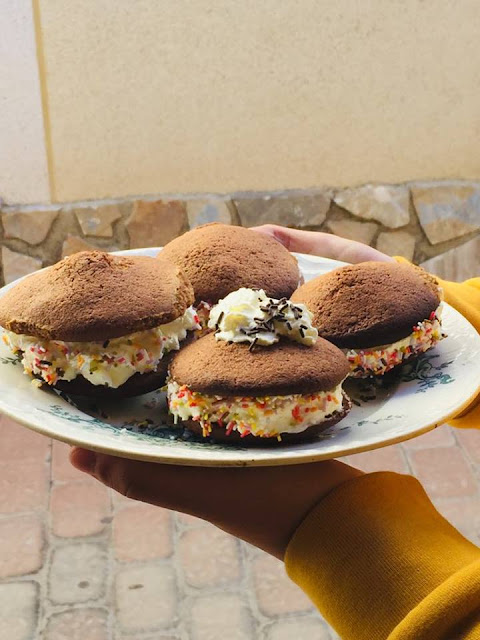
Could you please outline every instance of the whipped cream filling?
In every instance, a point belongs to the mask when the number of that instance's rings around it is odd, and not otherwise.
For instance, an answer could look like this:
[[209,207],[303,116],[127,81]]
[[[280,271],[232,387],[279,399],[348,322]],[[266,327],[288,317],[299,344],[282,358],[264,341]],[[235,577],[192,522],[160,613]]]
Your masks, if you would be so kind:
[[211,309],[208,327],[215,330],[216,339],[231,342],[245,342],[255,345],[269,346],[279,341],[280,337],[284,336],[290,339],[309,346],[313,345],[318,337],[318,330],[312,326],[312,313],[302,304],[295,304],[285,298],[278,300],[268,297],[264,291],[245,288],[241,288],[228,295]]
[[426,351],[433,347],[446,336],[442,331],[441,320],[442,304],[432,313],[430,318],[416,324],[413,328],[413,332],[405,338],[391,344],[374,347],[362,350],[347,349],[343,350],[351,366],[351,377],[367,377],[373,375],[382,375],[408,359]]
[[258,437],[276,437],[281,440],[281,433],[299,433],[311,426],[323,422],[336,412],[342,410],[343,394],[341,383],[331,391],[312,394],[295,394],[283,396],[247,397],[226,397],[209,395],[193,391],[186,385],[180,385],[173,380],[169,380],[167,386],[168,405],[175,422],[190,420],[199,421],[205,438],[212,431],[212,423],[216,423],[226,429],[227,435],[234,431],[239,432],[242,437],[251,434]]
[[102,342],[68,342],[57,340],[45,340],[40,338],[4,331],[2,338],[6,345],[15,353],[21,353],[25,372],[39,377],[52,386],[59,380],[71,381],[80,374],[93,385],[103,385],[113,388],[117,388],[126,382],[134,374],[154,371],[165,354],[180,347],[180,342],[186,338],[187,332],[200,328],[195,308],[189,307],[182,316],[171,322],[151,329],[134,333]]

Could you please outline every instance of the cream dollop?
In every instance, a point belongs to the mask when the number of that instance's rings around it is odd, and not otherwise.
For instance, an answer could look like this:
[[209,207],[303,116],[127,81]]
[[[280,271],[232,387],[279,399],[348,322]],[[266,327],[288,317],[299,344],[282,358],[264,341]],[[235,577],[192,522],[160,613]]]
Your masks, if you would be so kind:
[[216,339],[232,342],[245,342],[255,345],[269,346],[279,341],[280,337],[284,336],[290,339],[309,346],[315,343],[318,337],[318,330],[312,326],[312,313],[302,304],[295,304],[285,298],[279,300],[268,297],[264,290],[257,290],[246,288],[241,288],[228,295],[211,309],[208,327],[215,330]]

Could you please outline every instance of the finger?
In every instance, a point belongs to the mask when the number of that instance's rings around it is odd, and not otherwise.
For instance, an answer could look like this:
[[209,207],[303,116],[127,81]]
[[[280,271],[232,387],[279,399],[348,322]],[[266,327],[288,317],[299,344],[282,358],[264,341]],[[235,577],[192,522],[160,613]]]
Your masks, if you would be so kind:
[[359,242],[339,237],[328,233],[298,230],[274,225],[264,225],[257,227],[253,227],[252,230],[268,235],[278,241],[290,251],[318,256],[353,263],[368,261],[394,261],[391,257],[384,254],[369,246]]

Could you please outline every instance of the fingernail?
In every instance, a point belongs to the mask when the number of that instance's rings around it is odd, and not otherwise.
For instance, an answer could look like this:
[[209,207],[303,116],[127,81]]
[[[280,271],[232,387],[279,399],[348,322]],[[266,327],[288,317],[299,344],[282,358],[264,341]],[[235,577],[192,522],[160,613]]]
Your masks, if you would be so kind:
[[94,471],[96,462],[96,453],[92,451],[84,449],[78,448],[74,448],[70,454],[70,460],[73,466],[77,469],[83,472],[87,473],[91,473]]

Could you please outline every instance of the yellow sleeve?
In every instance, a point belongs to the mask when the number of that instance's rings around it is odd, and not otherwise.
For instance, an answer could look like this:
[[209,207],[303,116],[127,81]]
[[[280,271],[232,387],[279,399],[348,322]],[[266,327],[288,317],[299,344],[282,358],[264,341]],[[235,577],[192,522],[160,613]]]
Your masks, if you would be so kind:
[[[444,293],[444,297],[445,301],[465,316],[480,334],[480,277],[470,279],[462,283],[451,282],[443,280],[435,276]],[[479,394],[470,406],[455,418],[449,421],[450,425],[460,428],[480,428],[480,389]],[[400,257],[395,258],[398,262],[408,263],[407,259]]]
[[[480,333],[480,278],[474,278],[463,283],[448,282],[438,279],[439,284],[443,288],[445,301],[463,314]],[[450,424],[455,427],[466,428],[480,428],[480,394],[472,405],[465,411],[456,418],[450,421]]]
[[465,539],[436,511],[419,483],[414,478],[388,472],[381,472],[358,477],[340,486],[321,501],[297,529],[288,547],[285,560],[287,573],[309,596],[327,620],[344,640],[480,640],[480,549]]

